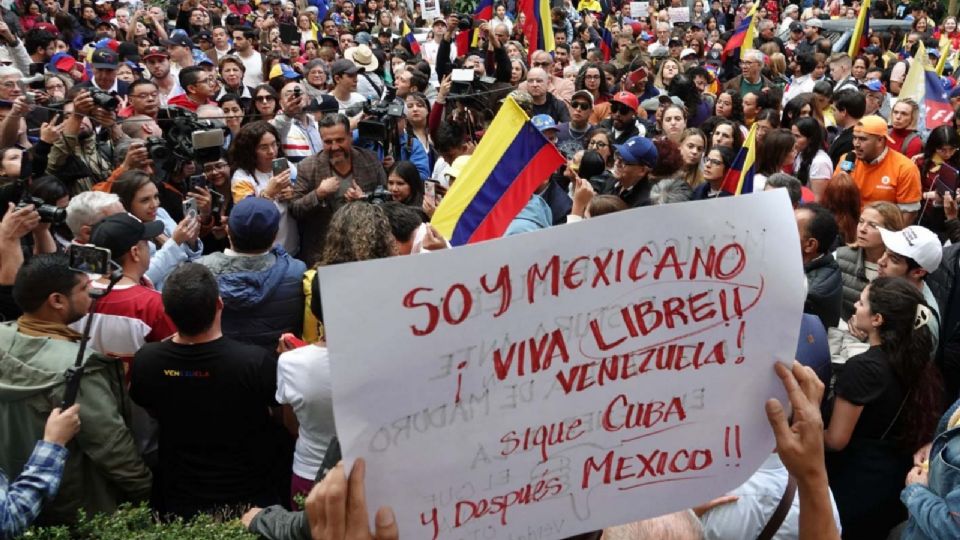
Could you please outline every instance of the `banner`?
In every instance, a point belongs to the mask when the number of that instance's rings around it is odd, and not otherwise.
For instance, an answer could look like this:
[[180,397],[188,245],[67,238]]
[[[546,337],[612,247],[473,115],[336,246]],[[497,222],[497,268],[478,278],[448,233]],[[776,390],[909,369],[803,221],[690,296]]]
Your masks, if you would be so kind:
[[630,17],[636,19],[646,17],[649,15],[649,2],[630,2]]
[[775,361],[791,362],[795,352],[804,296],[798,233],[790,201],[784,189],[742,196],[629,210],[550,229],[427,254],[319,268],[331,366],[337,430],[346,460],[366,458],[368,507],[393,506],[403,538],[523,538],[556,539],[692,507],[737,487],[760,466],[776,444],[763,411],[767,398],[786,399],[773,367]]
[[672,7],[668,9],[668,15],[671,25],[675,25],[681,23],[686,23],[690,22],[690,9],[687,7]]

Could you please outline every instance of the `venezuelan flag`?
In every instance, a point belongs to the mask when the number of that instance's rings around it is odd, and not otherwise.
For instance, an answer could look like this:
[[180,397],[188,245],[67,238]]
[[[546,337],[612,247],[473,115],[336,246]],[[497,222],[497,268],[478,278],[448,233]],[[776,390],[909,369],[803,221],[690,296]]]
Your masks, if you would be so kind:
[[609,61],[613,54],[613,43],[614,43],[612,34],[609,29],[605,27],[601,29],[601,40],[600,47],[603,57],[604,62]]
[[925,47],[921,41],[918,45],[917,52],[911,64],[898,97],[900,100],[910,98],[920,105],[920,122],[918,126],[918,131],[923,133],[950,122],[954,115],[948,96],[934,67],[930,65]]
[[413,56],[414,55],[419,55],[421,51],[420,45],[412,31],[404,20],[401,27],[401,32],[403,40]]
[[869,33],[869,12],[871,5],[871,0],[864,0],[861,6],[859,15],[852,35],[850,39],[848,54],[851,58],[855,58],[859,53],[860,50],[868,45]]
[[736,29],[734,33],[727,42],[721,54],[722,60],[725,61],[728,55],[735,50],[740,49],[740,56],[742,59],[747,50],[752,49],[756,31],[755,30],[757,17],[756,12],[760,2],[757,2],[746,17],[742,20],[740,25]]
[[555,43],[553,33],[551,15],[551,5],[549,0],[518,0],[517,9],[525,14],[526,22],[523,31],[529,45],[529,56],[533,54],[537,49],[552,53],[555,49]]
[[564,161],[562,154],[532,124],[526,114],[512,98],[508,97],[458,177],[434,213],[431,223],[453,245],[463,245],[500,237],[512,221],[529,201],[532,194]]
[[322,23],[326,18],[329,12],[329,6],[327,0],[319,0],[317,6],[318,10],[317,17],[318,24]]
[[[474,11],[473,16],[474,21],[491,21],[493,14],[493,5],[492,0],[480,0],[477,5]],[[480,32],[477,26],[480,26],[475,23],[475,26],[472,30],[472,34],[471,47],[477,47],[479,42]],[[489,32],[493,32],[493,28],[489,28]]]
[[755,170],[756,146],[756,135],[757,127],[756,123],[751,127],[743,147],[739,151],[725,177],[721,186],[721,190],[732,195],[738,195],[752,193],[753,189],[753,181]]

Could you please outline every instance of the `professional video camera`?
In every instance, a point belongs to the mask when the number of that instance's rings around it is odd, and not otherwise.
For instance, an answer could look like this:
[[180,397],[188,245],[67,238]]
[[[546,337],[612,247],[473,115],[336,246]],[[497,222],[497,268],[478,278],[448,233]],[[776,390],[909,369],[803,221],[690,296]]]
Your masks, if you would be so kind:
[[363,111],[366,117],[358,123],[358,132],[359,138],[381,143],[384,148],[384,155],[393,155],[395,159],[399,159],[399,135],[396,122],[404,116],[403,103],[396,100],[396,87],[387,87],[384,95],[380,101],[370,104],[364,104]]
[[452,81],[451,90],[448,99],[451,103],[461,103],[465,106],[480,111],[485,110],[488,106],[485,96],[491,91],[496,81],[496,77],[478,76],[473,69],[466,68],[464,69],[453,69],[451,76]]
[[373,192],[366,194],[365,201],[374,204],[379,205],[394,200],[391,192],[382,186],[377,186]]
[[159,168],[171,169],[176,162],[193,161],[197,159],[197,149],[223,144],[225,134],[228,130],[222,122],[198,118],[196,114],[178,107],[160,108],[157,121],[159,126],[163,129],[164,138],[152,137],[147,139],[146,144],[148,152],[155,163],[160,162]]
[[9,202],[15,202],[17,210],[28,205],[33,205],[40,215],[41,223],[50,223],[55,226],[63,224],[66,218],[66,209],[51,205],[45,203],[42,199],[31,196],[26,190],[26,180],[17,178],[15,181],[0,187],[0,204],[3,209],[0,214],[5,212]]

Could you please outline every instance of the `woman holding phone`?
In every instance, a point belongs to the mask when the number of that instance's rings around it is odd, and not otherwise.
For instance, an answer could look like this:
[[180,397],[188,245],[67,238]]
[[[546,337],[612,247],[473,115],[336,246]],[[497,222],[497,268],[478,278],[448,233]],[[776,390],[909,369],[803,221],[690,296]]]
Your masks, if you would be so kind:
[[282,157],[282,150],[279,145],[280,137],[275,127],[264,121],[254,121],[242,127],[228,153],[228,162],[233,173],[231,179],[231,193],[234,204],[249,196],[263,197],[274,201],[281,215],[281,221],[276,241],[282,245],[288,254],[294,255],[298,254],[300,238],[297,224],[288,209],[288,203],[294,196],[293,186],[296,176],[296,167]]

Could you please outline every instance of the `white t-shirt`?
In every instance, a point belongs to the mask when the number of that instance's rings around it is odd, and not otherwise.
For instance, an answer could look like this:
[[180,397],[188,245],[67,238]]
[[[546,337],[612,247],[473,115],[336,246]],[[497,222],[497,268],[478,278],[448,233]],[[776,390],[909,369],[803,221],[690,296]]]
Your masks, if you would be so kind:
[[336,433],[334,419],[330,366],[327,348],[314,345],[308,345],[283,354],[278,358],[276,399],[278,403],[291,405],[299,423],[299,436],[296,442],[293,466],[293,472],[300,477],[311,480],[315,478],[331,440]]
[[[288,203],[273,201],[280,213],[280,222],[276,241],[281,244],[286,252],[293,257],[299,252],[299,233],[297,223],[288,210]],[[256,178],[252,177],[244,170],[238,169],[234,174],[231,180],[232,187],[242,182],[252,185],[255,196],[259,196],[263,189],[265,189],[273,173],[256,171]],[[296,166],[290,162],[291,178],[291,183],[295,183],[296,175]]]
[[252,55],[246,58],[240,56],[241,61],[245,67],[243,82],[244,85],[254,88],[264,82],[264,78],[262,62],[262,58],[259,52],[254,51]]
[[334,96],[337,100],[339,105],[339,113],[348,114],[347,109],[354,107],[359,111],[361,105],[367,102],[367,98],[357,92],[352,92],[346,101],[342,101]]
[[[829,156],[824,150],[819,150],[810,164],[809,179],[829,179],[833,176],[834,166]],[[799,171],[802,161],[802,157],[798,154],[794,163],[794,172]]]

